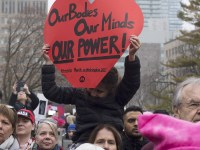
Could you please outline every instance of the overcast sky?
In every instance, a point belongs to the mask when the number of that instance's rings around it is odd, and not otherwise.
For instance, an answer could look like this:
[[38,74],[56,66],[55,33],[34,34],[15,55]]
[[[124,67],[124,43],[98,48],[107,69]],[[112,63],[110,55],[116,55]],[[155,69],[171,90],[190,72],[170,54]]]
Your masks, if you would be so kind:
[[48,11],[50,9],[52,4],[53,4],[55,0],[48,0]]
[[[193,29],[193,26],[189,25],[188,23],[184,23],[183,26],[184,29]],[[48,11],[50,9],[55,0],[48,0]],[[187,0],[182,0],[182,1],[187,3],[189,1]]]
[[[52,4],[53,4],[55,0],[48,0],[48,11],[50,9]],[[188,0],[181,0],[184,2],[188,2]]]

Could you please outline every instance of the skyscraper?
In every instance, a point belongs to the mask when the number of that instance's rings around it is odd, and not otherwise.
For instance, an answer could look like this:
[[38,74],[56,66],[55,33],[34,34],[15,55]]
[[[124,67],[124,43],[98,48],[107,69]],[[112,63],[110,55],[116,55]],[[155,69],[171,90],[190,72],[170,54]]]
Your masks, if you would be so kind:
[[6,38],[7,40],[8,33],[7,29],[10,24],[10,23],[14,16],[26,14],[30,14],[44,16],[44,18],[47,14],[48,4],[48,0],[0,0],[0,29],[1,35],[0,44],[0,62],[4,61],[1,58],[2,57],[3,57],[2,51],[4,51],[7,43]]
[[[17,21],[19,21],[19,16],[31,15],[29,19],[34,16],[44,16],[44,18],[47,14],[48,4],[48,0],[0,0],[0,30],[1,34],[0,45],[0,65],[4,65],[5,61],[5,58],[4,60],[7,50],[8,52],[8,41],[10,36],[11,38],[11,32],[13,35],[14,31],[13,32],[14,28],[16,30],[17,28],[17,32],[22,33],[24,33],[26,29],[22,29],[18,28]],[[20,41],[20,37],[17,38],[14,36],[16,38],[15,41],[13,37],[12,38],[12,45],[14,41],[16,43]],[[32,20],[35,21],[37,24],[38,20],[37,20]],[[16,33],[15,33],[17,35],[21,35]],[[16,24],[16,27],[13,26]],[[21,24],[21,28],[23,28]],[[29,29],[31,28],[30,26]],[[11,26],[12,24],[12,28]],[[0,75],[1,77],[1,73]]]
[[33,0],[35,1],[31,0],[0,0],[0,14],[5,14],[10,15],[14,14],[27,13],[44,14],[48,13],[47,12],[48,5],[47,4],[47,0]]
[[146,28],[150,28],[154,22],[158,21],[158,19],[162,19],[160,20],[166,19],[168,23],[169,31],[173,31],[180,30],[182,26],[182,22],[181,20],[177,18],[177,14],[180,9],[180,1],[182,0],[135,0],[142,10],[144,15],[144,27]]

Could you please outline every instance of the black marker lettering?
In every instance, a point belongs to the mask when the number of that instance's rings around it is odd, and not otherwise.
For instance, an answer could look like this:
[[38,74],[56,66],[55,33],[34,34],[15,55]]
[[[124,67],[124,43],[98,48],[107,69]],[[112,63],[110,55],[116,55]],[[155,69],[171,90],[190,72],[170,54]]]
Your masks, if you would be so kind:
[[102,21],[102,29],[101,29],[102,31],[106,30],[106,26],[108,31],[109,30],[119,28],[125,28],[132,29],[134,26],[133,27],[134,23],[133,21],[129,21],[128,18],[128,13],[125,14],[124,19],[123,21],[117,21],[113,18],[112,17],[112,11],[108,16],[107,18],[105,15],[106,14],[103,14]]
[[78,19],[84,17],[82,18],[91,17],[96,17],[98,14],[98,9],[90,10],[88,10],[87,3],[88,2],[85,2],[85,6],[83,11],[79,12],[78,10],[77,12],[77,5],[74,3],[73,3],[68,6],[70,7],[65,9],[69,11],[64,14],[60,14],[58,10],[56,8],[52,9],[50,13],[49,14],[48,18],[48,22],[50,26],[54,26],[57,23],[69,21],[77,18]]
[[99,54],[107,54],[116,55],[114,54],[120,55],[120,51],[116,44],[117,40],[118,42],[118,37],[116,36],[112,36],[108,37],[104,37],[95,39],[79,39],[78,44],[78,57],[84,57]]
[[86,33],[89,34],[96,32],[97,32],[97,26],[98,28],[99,24],[95,25],[92,25],[88,26],[86,20],[84,19],[80,19],[75,25],[74,29],[74,33],[78,36],[80,36]]
[[67,41],[57,41],[53,44],[52,49],[52,56],[54,60],[54,63],[58,63],[69,62],[73,61],[74,57],[73,50],[74,42],[71,40]]

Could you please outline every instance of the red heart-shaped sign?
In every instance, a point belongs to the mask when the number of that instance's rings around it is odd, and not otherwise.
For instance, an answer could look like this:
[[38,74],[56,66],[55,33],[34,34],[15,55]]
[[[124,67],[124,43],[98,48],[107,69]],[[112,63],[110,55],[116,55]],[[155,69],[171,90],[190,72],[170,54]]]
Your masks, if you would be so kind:
[[50,10],[45,22],[44,33],[44,41],[51,46],[49,54],[52,61],[73,87],[95,88],[100,81],[119,59],[129,44],[129,38],[131,34],[139,35],[143,27],[143,15],[141,10],[134,0],[96,0],[92,3],[88,2],[88,0],[56,0]]

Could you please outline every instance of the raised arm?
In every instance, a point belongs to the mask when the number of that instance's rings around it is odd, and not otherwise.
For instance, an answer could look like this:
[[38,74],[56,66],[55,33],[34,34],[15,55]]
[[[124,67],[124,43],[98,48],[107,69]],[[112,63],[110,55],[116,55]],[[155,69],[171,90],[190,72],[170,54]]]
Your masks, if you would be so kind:
[[140,63],[139,59],[136,55],[136,53],[140,47],[140,42],[137,36],[133,35],[130,38],[130,44],[128,48],[129,50],[129,54],[125,59],[125,66],[124,64],[125,70],[124,75],[121,81],[118,86],[117,90],[116,91],[116,98],[117,102],[124,106],[128,103],[135,94],[139,88],[140,86]]
[[9,105],[13,106],[14,107],[17,100],[17,93],[16,88],[16,84],[15,82],[12,88],[13,90],[10,97],[9,101]]
[[47,44],[45,44],[42,49],[43,54],[43,58],[44,58],[46,62],[44,66],[43,64],[42,71],[42,89],[44,96],[48,99],[57,103],[72,104],[76,103],[73,101],[72,101],[74,94],[74,93],[76,89],[71,87],[61,87],[57,86],[56,82],[55,81],[55,67],[50,59],[49,55],[48,55],[50,48],[51,47]]

